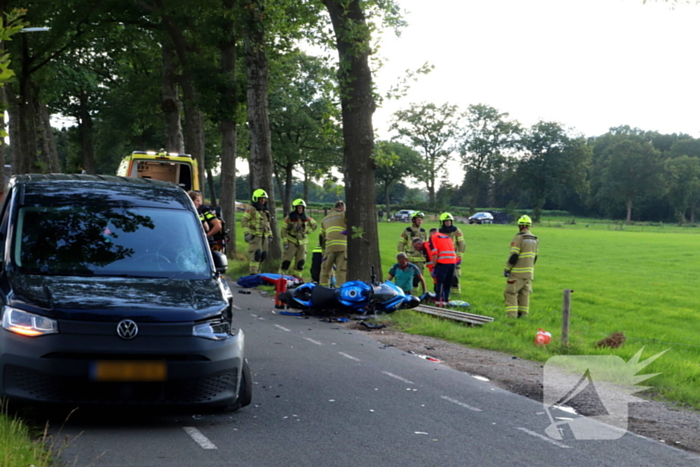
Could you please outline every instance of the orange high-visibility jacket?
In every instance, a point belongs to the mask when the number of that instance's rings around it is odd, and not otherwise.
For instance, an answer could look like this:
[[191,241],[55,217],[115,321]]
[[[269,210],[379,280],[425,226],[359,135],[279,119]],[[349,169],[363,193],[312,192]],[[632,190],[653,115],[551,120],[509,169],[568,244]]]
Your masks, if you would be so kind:
[[449,235],[437,233],[431,237],[432,248],[432,256],[438,264],[457,264],[458,259],[452,240]]

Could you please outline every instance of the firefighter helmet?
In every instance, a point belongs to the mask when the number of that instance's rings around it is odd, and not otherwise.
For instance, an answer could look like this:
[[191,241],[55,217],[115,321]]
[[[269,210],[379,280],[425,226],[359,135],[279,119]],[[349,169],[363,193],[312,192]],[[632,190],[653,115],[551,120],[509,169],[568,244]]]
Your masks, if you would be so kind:
[[258,189],[253,192],[252,199],[253,202],[257,202],[260,198],[268,198],[268,196],[266,192],[262,189]]
[[292,204],[293,207],[301,206],[306,207],[306,204],[304,200],[300,198],[293,201]]
[[523,225],[527,226],[532,225],[532,221],[530,217],[527,215],[522,215],[518,220],[518,225]]
[[423,218],[425,217],[424,213],[420,211],[416,211],[418,212],[413,213],[411,217],[411,219],[414,219],[418,217]]
[[446,213],[441,214],[439,219],[441,223],[447,220],[454,221],[454,217],[448,212],[444,212]]

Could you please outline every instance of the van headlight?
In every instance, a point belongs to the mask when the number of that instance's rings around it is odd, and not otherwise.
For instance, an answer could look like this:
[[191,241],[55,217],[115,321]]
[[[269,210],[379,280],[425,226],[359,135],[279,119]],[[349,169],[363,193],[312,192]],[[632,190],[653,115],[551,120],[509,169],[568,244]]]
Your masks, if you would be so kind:
[[231,327],[230,323],[224,320],[222,316],[217,318],[197,323],[196,322],[193,328],[193,335],[195,336],[218,341],[228,339],[231,335]]
[[5,306],[3,312],[2,327],[7,330],[24,336],[33,337],[58,333],[58,325],[56,320],[45,317],[7,306]]

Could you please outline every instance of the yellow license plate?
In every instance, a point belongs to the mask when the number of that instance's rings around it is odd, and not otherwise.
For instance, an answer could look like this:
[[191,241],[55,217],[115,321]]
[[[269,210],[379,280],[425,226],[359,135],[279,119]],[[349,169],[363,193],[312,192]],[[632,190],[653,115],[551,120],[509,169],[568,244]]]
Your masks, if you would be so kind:
[[92,379],[98,381],[165,381],[167,378],[167,366],[165,362],[161,361],[99,361],[94,363],[92,374]]

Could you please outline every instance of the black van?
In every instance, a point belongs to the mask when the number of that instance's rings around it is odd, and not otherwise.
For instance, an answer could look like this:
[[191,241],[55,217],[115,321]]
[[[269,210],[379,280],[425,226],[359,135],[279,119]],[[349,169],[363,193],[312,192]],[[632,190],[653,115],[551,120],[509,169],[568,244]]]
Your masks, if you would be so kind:
[[182,189],[171,183],[145,179],[86,175],[23,175],[11,177],[0,211],[0,300],[2,323],[0,330],[0,396],[23,401],[80,404],[109,404],[175,406],[210,406],[236,409],[251,403],[252,380],[244,355],[244,335],[233,320],[232,294],[222,274],[228,265],[225,256],[210,251],[192,201]]

